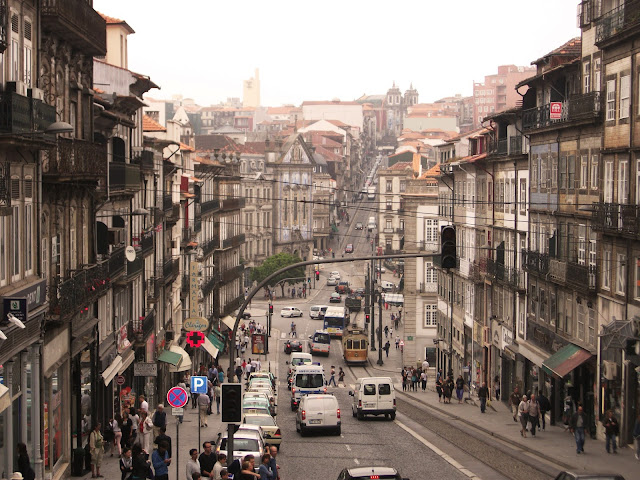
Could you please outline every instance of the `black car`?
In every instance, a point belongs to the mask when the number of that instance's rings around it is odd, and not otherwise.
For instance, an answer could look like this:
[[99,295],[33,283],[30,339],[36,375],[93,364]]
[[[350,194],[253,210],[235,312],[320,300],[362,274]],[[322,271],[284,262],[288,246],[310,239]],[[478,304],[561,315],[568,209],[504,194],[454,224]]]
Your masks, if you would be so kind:
[[290,354],[293,352],[303,352],[303,347],[301,342],[297,340],[287,340],[287,341],[284,346],[284,353],[286,354]]
[[389,480],[409,480],[402,478],[395,468],[388,467],[371,466],[373,467],[364,467],[344,468],[338,477],[338,480],[368,480],[372,479]]

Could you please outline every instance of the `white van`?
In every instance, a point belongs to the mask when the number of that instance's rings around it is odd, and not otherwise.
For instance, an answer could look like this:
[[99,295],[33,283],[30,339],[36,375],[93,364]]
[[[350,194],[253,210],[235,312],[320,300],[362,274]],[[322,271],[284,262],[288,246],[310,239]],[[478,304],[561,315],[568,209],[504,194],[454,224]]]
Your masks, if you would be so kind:
[[312,355],[310,353],[296,352],[291,352],[290,360],[286,363],[289,365],[289,375],[293,374],[297,366],[302,365],[309,365],[313,363]]
[[302,398],[296,416],[296,430],[303,436],[310,430],[331,430],[337,435],[341,435],[341,414],[337,400],[333,395],[323,394],[311,394]]
[[368,192],[367,199],[370,200],[375,200],[376,196],[376,187],[371,186],[373,187],[368,187]]
[[391,282],[387,281],[382,281],[381,283],[381,287],[384,293],[385,292],[389,292],[394,290],[395,289],[395,285]]
[[327,330],[317,330],[313,335],[309,336],[308,346],[311,353],[323,354],[329,357],[330,351],[331,336]]
[[367,226],[368,230],[372,230],[376,228],[376,226],[375,217],[371,216],[370,218],[369,216],[368,224]]
[[[322,319],[324,316],[324,312],[327,310],[328,306],[324,305],[314,305],[310,307],[309,312],[309,316],[313,319]],[[337,280],[336,283],[337,285]]]
[[318,363],[309,365],[301,365],[296,367],[292,375],[291,390],[291,408],[293,412],[298,408],[301,398],[309,394],[319,394],[326,393],[327,391],[323,366]]
[[360,420],[366,415],[384,415],[394,421],[396,414],[396,401],[394,385],[390,377],[364,377],[357,379],[354,390],[349,392],[349,395],[353,397],[352,408],[352,414]]

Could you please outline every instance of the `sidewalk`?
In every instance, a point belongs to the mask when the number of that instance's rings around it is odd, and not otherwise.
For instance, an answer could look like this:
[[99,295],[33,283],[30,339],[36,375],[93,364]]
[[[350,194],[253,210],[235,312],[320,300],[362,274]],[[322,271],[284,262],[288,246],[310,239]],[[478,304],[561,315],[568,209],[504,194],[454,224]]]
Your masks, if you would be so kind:
[[[628,480],[640,477],[640,462],[635,459],[635,448],[619,448],[617,455],[607,454],[604,439],[593,440],[587,437],[585,444],[585,454],[577,454],[573,435],[561,425],[551,426],[547,423],[545,431],[537,432],[534,438],[530,434],[524,439],[520,434],[520,423],[513,420],[512,415],[506,404],[500,401],[493,401],[484,414],[480,413],[479,402],[476,395],[459,405],[454,397],[451,404],[439,403],[435,387],[435,368],[430,369],[427,391],[403,392],[401,388],[401,355],[395,355],[393,346],[388,359],[383,356],[384,366],[377,366],[378,352],[369,352],[369,361],[372,369],[390,374],[396,383],[398,393],[418,401],[451,420],[451,423],[461,423],[465,426],[471,426],[480,431],[517,449],[519,454],[528,456],[535,461],[542,461],[546,459],[573,471],[597,473],[613,473],[621,474]],[[402,338],[402,324],[399,330]],[[465,391],[465,399],[470,394]]]

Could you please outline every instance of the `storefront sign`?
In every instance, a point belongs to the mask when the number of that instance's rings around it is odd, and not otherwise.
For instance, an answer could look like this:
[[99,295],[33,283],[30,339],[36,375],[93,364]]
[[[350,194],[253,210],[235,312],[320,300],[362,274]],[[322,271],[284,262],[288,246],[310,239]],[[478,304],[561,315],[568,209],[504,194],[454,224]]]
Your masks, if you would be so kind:
[[116,384],[120,386],[124,385],[126,380],[124,376],[120,375],[117,375],[115,381],[116,379]]
[[[18,298],[26,298],[27,312],[32,311],[43,304],[45,300],[46,286],[46,280],[41,280],[32,284],[21,290],[12,293],[11,297],[3,297],[3,299]],[[6,308],[4,300],[0,306],[2,310],[0,313],[0,318],[4,318],[7,312]]]
[[5,323],[8,319],[8,315],[11,314],[16,318],[25,324],[27,320],[27,299],[25,298],[5,297],[3,301],[4,310],[4,314],[2,318],[0,318],[0,324]]
[[257,355],[262,354],[266,354],[265,346],[266,338],[266,334],[258,334],[254,333],[252,336],[252,354]]
[[144,363],[140,362],[138,363],[134,363],[134,376],[153,377],[157,377],[157,363]]
[[[199,280],[199,273],[201,266],[200,262],[190,262],[189,277],[189,317],[193,319],[194,318],[199,317],[199,303],[198,294],[200,289]],[[199,329],[194,331],[200,331]]]
[[562,118],[562,111],[563,107],[562,102],[551,102],[550,105],[550,112],[549,117],[551,120],[560,119]]
[[559,336],[547,329],[529,320],[527,323],[527,339],[531,341],[535,345],[543,349],[549,353],[555,353],[568,343]]
[[206,331],[209,325],[208,319],[201,317],[192,317],[184,320],[183,327],[185,331],[190,332],[194,331],[198,332],[202,332]]

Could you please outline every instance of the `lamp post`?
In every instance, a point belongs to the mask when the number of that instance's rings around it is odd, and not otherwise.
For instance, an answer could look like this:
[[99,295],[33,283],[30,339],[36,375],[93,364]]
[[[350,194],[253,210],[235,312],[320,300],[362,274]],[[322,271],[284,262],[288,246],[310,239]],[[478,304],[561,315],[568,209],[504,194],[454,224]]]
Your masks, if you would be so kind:
[[379,316],[378,339],[378,358],[377,365],[383,365],[382,351],[382,293],[382,289],[380,285],[378,288],[378,296]]
[[371,333],[371,351],[376,351],[375,340],[375,274],[374,259],[370,263],[370,282],[371,280],[369,291],[369,304],[371,317],[370,321]]

